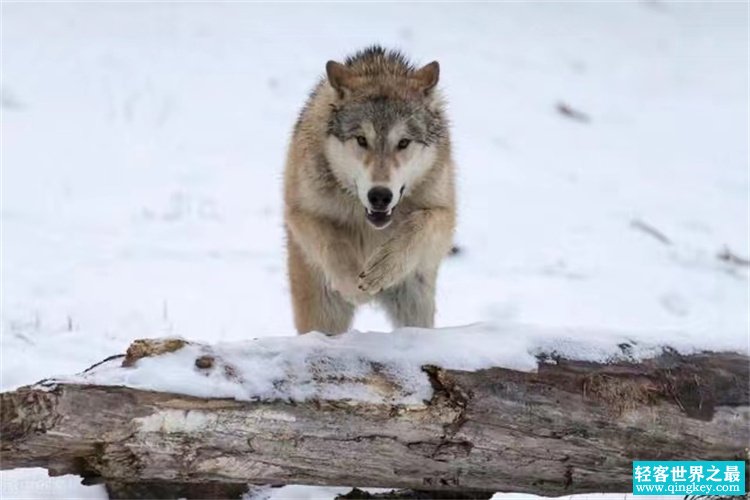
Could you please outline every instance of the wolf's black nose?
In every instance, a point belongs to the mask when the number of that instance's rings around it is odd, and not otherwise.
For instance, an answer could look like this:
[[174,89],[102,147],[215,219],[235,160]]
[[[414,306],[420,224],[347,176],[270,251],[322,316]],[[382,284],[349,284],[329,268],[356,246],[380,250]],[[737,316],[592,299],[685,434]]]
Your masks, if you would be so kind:
[[367,196],[373,210],[385,211],[393,198],[393,194],[390,189],[383,187],[376,187],[369,190]]

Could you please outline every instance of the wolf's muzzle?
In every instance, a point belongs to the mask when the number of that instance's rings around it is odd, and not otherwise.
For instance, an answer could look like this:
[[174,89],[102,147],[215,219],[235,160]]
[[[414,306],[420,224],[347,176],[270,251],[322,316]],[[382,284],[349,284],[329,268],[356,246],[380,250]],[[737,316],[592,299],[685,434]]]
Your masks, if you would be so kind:
[[393,200],[393,192],[387,187],[378,186],[369,190],[367,194],[367,198],[370,206],[366,208],[367,218],[368,222],[377,228],[383,228],[390,223],[392,212],[392,208],[388,208]]
[[378,186],[369,190],[367,194],[367,198],[373,211],[386,211],[393,199],[393,194],[390,188]]

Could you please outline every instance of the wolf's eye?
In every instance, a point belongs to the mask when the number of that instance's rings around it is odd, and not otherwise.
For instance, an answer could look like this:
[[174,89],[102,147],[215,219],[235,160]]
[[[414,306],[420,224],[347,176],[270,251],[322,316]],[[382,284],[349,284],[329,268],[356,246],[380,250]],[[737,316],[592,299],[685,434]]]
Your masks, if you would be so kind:
[[363,136],[356,136],[356,139],[359,146],[363,148],[367,148],[368,146],[367,139]]
[[409,145],[411,141],[411,140],[405,138],[403,139],[402,139],[398,142],[397,147],[400,150],[406,149]]

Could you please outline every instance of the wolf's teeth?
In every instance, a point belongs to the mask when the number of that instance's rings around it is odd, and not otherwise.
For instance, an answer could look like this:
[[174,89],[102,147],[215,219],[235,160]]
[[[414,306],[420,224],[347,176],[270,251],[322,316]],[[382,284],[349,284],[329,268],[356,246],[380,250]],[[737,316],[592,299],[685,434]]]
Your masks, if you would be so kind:
[[387,212],[387,216],[391,216],[392,212],[392,209],[389,209]]

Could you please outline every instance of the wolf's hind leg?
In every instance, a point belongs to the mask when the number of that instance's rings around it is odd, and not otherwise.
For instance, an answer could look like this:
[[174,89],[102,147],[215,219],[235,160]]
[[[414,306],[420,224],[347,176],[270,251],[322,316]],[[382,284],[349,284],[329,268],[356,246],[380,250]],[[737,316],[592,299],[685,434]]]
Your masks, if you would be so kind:
[[436,273],[426,274],[416,272],[407,277],[404,281],[392,287],[382,291],[377,297],[378,302],[383,306],[394,327],[412,326],[417,327],[430,328],[434,327],[435,303],[435,289]]

